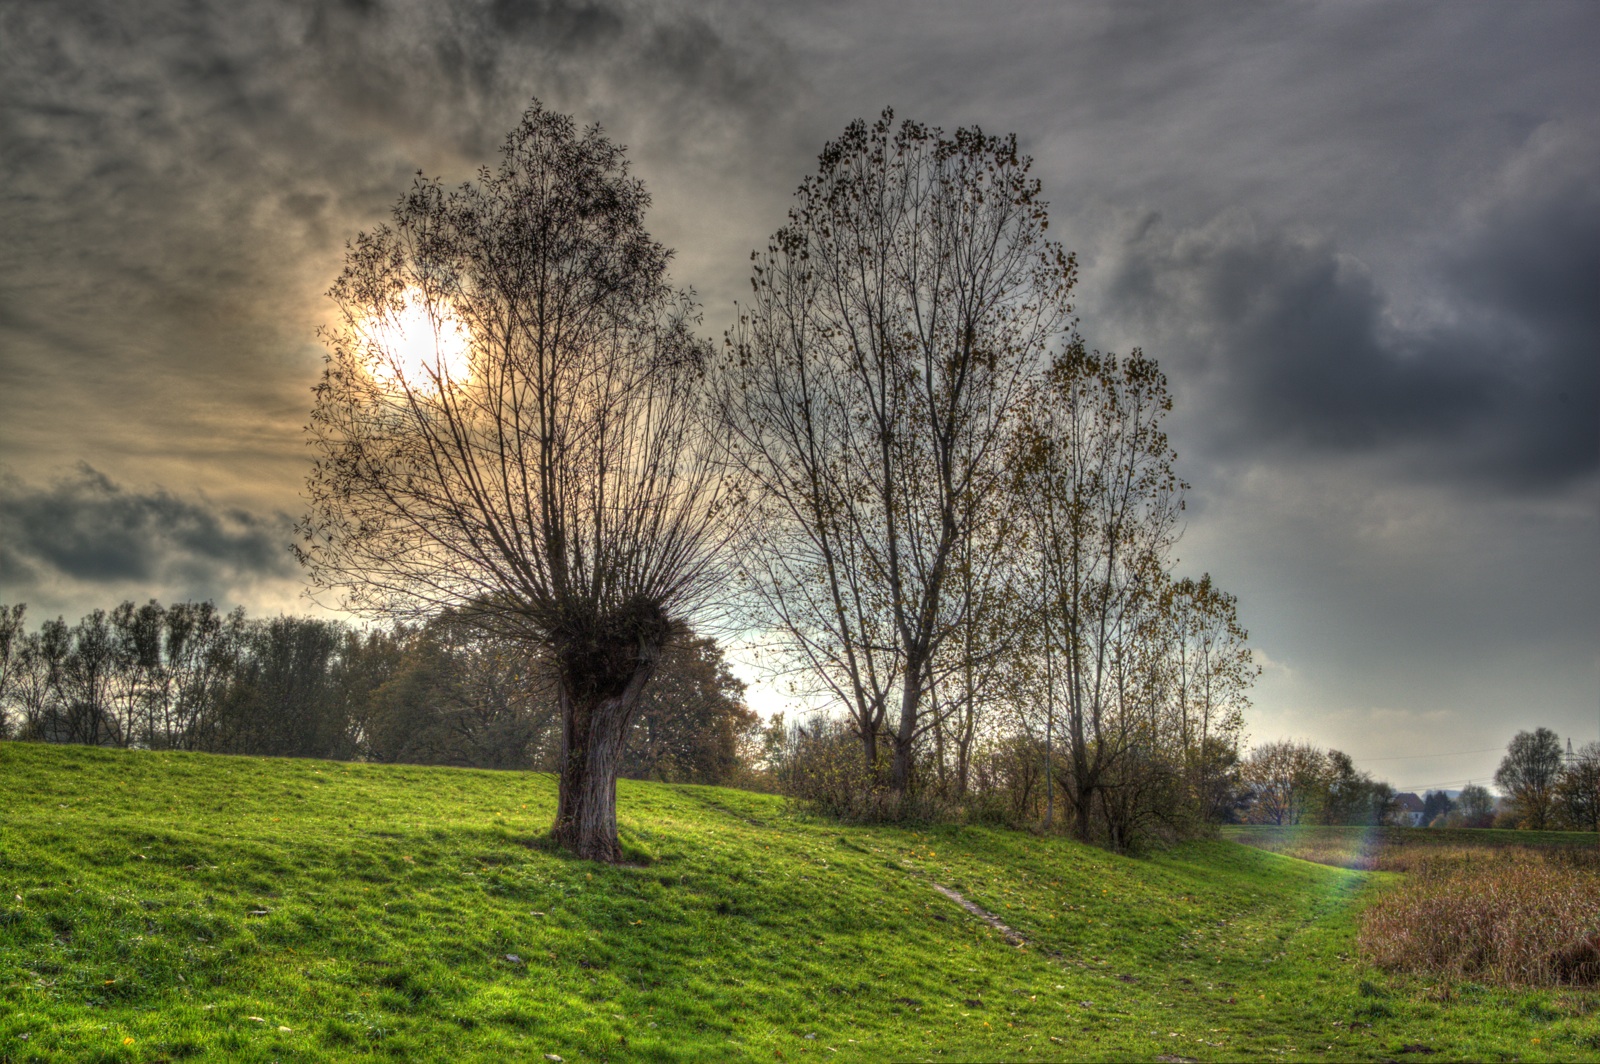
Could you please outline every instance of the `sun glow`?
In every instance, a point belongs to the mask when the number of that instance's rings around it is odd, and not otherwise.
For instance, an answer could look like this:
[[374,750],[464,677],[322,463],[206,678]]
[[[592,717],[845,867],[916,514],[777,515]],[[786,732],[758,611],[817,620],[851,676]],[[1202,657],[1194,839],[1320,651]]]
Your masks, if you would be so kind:
[[419,289],[410,289],[405,294],[399,311],[389,310],[369,318],[362,327],[371,353],[369,367],[375,379],[388,386],[404,386],[410,390],[439,388],[465,383],[471,375],[471,336],[466,326],[452,315],[448,307],[430,303]]

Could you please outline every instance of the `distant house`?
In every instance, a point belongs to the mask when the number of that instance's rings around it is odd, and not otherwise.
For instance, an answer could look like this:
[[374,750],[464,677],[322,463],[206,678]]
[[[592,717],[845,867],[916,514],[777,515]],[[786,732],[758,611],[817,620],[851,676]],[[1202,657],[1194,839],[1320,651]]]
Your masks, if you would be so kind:
[[1395,822],[1400,826],[1418,827],[1422,825],[1425,806],[1423,799],[1411,792],[1404,792],[1394,796],[1393,805]]

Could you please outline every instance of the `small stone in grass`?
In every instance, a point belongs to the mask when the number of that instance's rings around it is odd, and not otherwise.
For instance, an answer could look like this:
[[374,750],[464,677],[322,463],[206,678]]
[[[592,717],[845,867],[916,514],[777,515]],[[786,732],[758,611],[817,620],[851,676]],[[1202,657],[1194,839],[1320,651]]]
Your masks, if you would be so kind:
[[512,964],[519,964],[523,963],[522,958],[516,954],[509,953],[505,955],[505,959]]
[[544,1054],[544,1059],[551,1062],[554,1064],[563,1064],[563,1059],[561,1056],[551,1053]]

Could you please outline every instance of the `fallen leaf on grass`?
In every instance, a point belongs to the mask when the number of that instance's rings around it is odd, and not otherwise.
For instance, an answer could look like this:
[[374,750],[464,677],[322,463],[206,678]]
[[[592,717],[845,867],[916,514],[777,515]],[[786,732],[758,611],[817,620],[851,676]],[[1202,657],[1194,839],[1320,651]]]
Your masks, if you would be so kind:
[[252,1015],[246,1017],[248,1020],[260,1023],[265,1023],[266,1021],[261,1017]]

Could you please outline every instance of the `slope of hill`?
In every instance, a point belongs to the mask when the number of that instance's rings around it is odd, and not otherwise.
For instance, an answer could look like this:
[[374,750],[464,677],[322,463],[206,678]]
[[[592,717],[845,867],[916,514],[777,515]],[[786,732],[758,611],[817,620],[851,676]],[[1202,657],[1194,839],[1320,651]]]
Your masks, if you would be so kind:
[[[578,1060],[891,1059],[1379,1059],[1428,1049],[1447,1059],[1570,1059],[1597,1056],[1594,994],[1432,988],[1387,980],[1354,959],[1354,911],[1389,877],[1317,866],[1223,841],[1191,843],[1141,859],[1003,830],[850,828],[789,815],[778,798],[711,788],[622,783],[619,808],[634,867],[595,867],[530,844],[547,829],[555,797],[547,775],[0,744],[0,1061],[67,1060]],[[997,919],[985,920],[936,888],[944,887]]]

